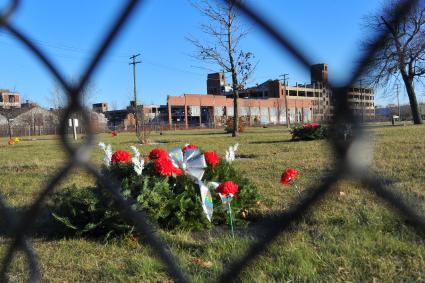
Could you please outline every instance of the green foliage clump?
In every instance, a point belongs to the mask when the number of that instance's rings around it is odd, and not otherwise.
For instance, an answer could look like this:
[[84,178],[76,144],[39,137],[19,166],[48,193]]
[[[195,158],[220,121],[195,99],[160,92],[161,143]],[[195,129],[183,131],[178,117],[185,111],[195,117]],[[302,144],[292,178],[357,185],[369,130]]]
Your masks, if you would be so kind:
[[109,198],[105,198],[105,192],[98,187],[79,188],[72,186],[56,194],[53,198],[54,212],[51,214],[56,221],[56,232],[63,235],[88,236],[102,236],[107,237],[112,234],[123,234],[130,231],[131,227],[124,222],[120,216],[117,210],[110,209],[112,206],[112,202]]
[[311,124],[300,125],[302,126],[297,126],[291,129],[292,139],[293,140],[313,140],[324,139],[328,137],[328,128],[325,126],[319,124],[313,123],[309,123]]
[[[103,167],[103,173],[119,181],[122,195],[128,200],[132,202],[135,210],[143,211],[162,228],[171,229],[199,230],[227,223],[228,219],[227,211],[222,204],[219,195],[214,189],[210,189],[214,205],[214,211],[212,222],[208,221],[202,209],[201,198],[198,184],[185,174],[178,176],[162,176],[155,171],[154,162],[147,162],[142,175],[137,175],[133,169],[131,162],[113,164],[109,167]],[[105,189],[99,185],[95,187],[83,188],[71,187],[56,194],[54,198],[55,207],[52,216],[64,228],[65,234],[79,236],[84,235],[101,237],[129,233],[133,232],[133,225],[121,217],[109,194]],[[231,180],[238,185],[239,191],[231,204],[237,225],[245,225],[251,214],[255,213],[259,195],[256,187],[233,168],[231,164],[222,159],[216,167],[207,166],[203,180],[222,182]]]

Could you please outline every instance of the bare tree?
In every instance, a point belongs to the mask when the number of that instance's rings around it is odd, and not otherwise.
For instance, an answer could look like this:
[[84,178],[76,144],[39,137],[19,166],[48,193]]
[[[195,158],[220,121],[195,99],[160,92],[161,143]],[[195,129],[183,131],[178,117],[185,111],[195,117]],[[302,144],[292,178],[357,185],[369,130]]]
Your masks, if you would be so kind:
[[[58,85],[55,85],[51,91],[49,93],[49,97],[48,95],[47,100],[51,106],[55,109],[57,109],[64,108],[68,103],[68,96],[64,93],[63,88]],[[90,109],[91,107],[92,100],[98,91],[98,90],[94,82],[89,82],[84,88],[81,92],[81,101],[84,107],[86,107]]]
[[33,115],[26,115],[23,117],[22,118],[22,124],[26,126],[28,126],[28,135],[30,136],[35,134],[35,121],[33,113],[31,114]]
[[209,62],[217,65],[226,72],[231,73],[233,94],[234,101],[233,126],[232,136],[237,136],[239,124],[238,101],[239,91],[243,89],[246,82],[256,67],[251,62],[254,56],[251,52],[245,52],[240,49],[240,42],[248,35],[247,31],[243,28],[236,11],[235,0],[223,1],[202,0],[196,3],[191,4],[209,19],[209,24],[201,24],[201,30],[213,40],[211,41],[201,41],[191,36],[187,38],[197,49],[195,57],[200,60]]
[[113,100],[111,103],[111,110],[116,111],[114,110],[118,110],[118,104],[116,100]]
[[59,85],[55,85],[49,92],[49,96],[46,99],[52,108],[57,109],[63,108],[66,106],[67,102],[67,98],[65,94],[63,93],[62,89]]
[[[394,20],[397,16],[393,13],[401,2],[400,1],[392,0],[389,5],[384,7],[383,13],[369,16],[365,18],[365,23],[368,28],[376,32],[389,32],[389,37],[385,44],[375,57],[371,60],[367,75],[373,85],[380,86],[385,86],[396,77],[401,76],[405,86],[409,100],[413,118],[414,124],[422,124],[422,121],[413,84],[415,80],[421,80],[425,74],[425,0],[418,1],[418,5],[397,24]],[[365,48],[369,48],[372,44],[372,40],[363,42]]]

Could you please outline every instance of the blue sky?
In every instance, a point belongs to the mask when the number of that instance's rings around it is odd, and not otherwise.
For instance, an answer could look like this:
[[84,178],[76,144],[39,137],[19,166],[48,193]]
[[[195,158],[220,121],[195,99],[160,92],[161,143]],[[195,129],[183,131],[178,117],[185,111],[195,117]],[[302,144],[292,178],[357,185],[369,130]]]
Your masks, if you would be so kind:
[[[104,101],[117,104],[119,108],[125,107],[132,96],[132,68],[128,64],[130,54],[141,53],[142,63],[137,65],[137,80],[139,100],[145,103],[165,104],[167,95],[180,95],[184,93],[206,93],[207,69],[220,70],[212,66],[203,63],[191,58],[195,48],[184,38],[190,34],[201,39],[205,36],[199,30],[199,24],[207,20],[186,0],[150,0],[140,5],[110,50],[93,78],[94,92],[90,102]],[[309,54],[312,61],[316,63],[324,62],[329,64],[331,78],[339,82],[348,77],[360,52],[359,42],[367,33],[361,24],[363,15],[376,11],[381,4],[379,0],[323,0],[319,1],[305,0],[290,1],[276,0],[250,0],[249,3],[254,6],[277,26],[288,33],[297,46]],[[79,1],[64,1],[41,0],[37,1],[24,1],[11,20],[42,48],[69,79],[76,79],[88,62],[99,41],[108,29],[124,1],[101,0]],[[55,84],[50,75],[41,63],[19,43],[3,30],[0,30],[0,57],[1,63],[0,88],[8,88],[20,92],[24,98],[37,102],[48,107],[50,94]],[[291,57],[282,53],[264,33],[249,22],[245,21],[251,32],[243,45],[246,50],[254,53],[258,62],[257,68],[251,80],[252,85],[271,79],[276,79],[280,74],[289,73],[290,84],[309,82],[309,72],[300,67]],[[392,98],[383,100],[378,98],[377,104],[384,104],[397,101]]]

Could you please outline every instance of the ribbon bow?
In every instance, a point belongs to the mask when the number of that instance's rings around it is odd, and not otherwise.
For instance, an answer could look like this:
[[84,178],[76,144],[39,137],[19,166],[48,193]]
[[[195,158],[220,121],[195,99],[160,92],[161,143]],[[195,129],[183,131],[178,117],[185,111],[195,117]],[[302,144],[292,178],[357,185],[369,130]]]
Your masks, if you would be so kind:
[[103,163],[104,162],[107,167],[109,167],[110,166],[113,153],[112,152],[112,148],[111,144],[105,145],[105,143],[101,142],[97,145],[104,151]]
[[175,167],[182,169],[185,173],[192,177],[197,183],[199,187],[201,196],[202,206],[203,210],[207,217],[209,221],[211,221],[213,212],[213,203],[211,194],[208,188],[201,180],[204,174],[205,170],[207,166],[204,156],[199,149],[188,149],[183,153],[182,148],[173,148],[169,153],[169,157]]
[[131,160],[132,160],[133,168],[136,173],[136,174],[140,176],[142,174],[144,167],[144,159],[140,159],[140,153],[136,147],[135,146],[131,146],[131,148],[133,152],[133,156]]
[[235,153],[237,150],[239,146],[239,143],[234,144],[236,145],[230,146],[229,147],[227,151],[226,149],[225,156],[225,160],[230,163],[234,161],[235,159]]

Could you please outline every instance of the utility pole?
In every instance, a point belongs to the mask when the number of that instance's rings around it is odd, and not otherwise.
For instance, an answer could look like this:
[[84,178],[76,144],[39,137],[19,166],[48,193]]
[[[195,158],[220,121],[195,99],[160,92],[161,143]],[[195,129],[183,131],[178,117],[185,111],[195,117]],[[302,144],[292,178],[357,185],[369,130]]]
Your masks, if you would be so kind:
[[397,102],[398,107],[398,111],[399,121],[401,121],[401,114],[400,110],[399,95],[399,85],[398,83],[394,86],[396,86]]
[[[316,97],[316,82],[312,82],[313,88],[313,96]],[[315,113],[313,117],[315,117],[314,120],[314,122],[316,122],[320,119],[317,118],[319,118],[318,114],[319,113]],[[318,102],[320,103],[320,98],[319,98]],[[316,107],[313,107],[313,111],[315,108]],[[319,106],[318,108],[318,112],[319,112]],[[320,97],[320,93],[319,96]]]
[[6,116],[8,124],[9,140],[13,139],[12,138],[12,133],[11,124],[13,120],[11,117],[12,115],[12,108],[8,109],[9,112],[7,118]]
[[140,54],[137,54],[133,55],[128,59],[132,60],[129,64],[129,65],[133,65],[133,77],[134,95],[134,113],[133,113],[135,120],[136,135],[139,139],[139,131],[140,131],[138,123],[137,110],[137,101],[136,82],[136,64],[138,64],[142,62],[140,61],[136,61],[136,58],[141,55]]
[[285,87],[285,111],[287,128],[290,128],[290,118],[288,116],[288,111],[287,94],[287,88],[286,90],[287,83],[289,80],[289,74],[285,73],[285,74],[279,76],[282,77],[283,77],[283,83]]

